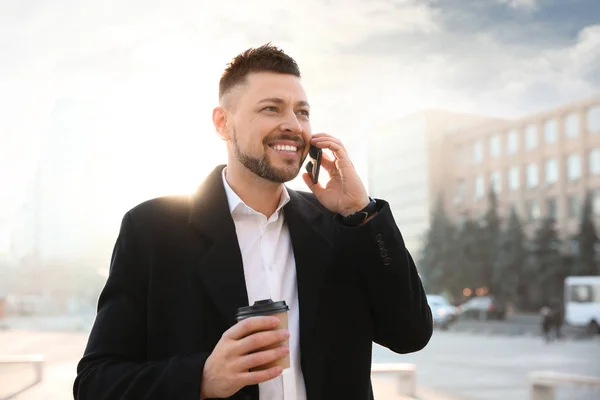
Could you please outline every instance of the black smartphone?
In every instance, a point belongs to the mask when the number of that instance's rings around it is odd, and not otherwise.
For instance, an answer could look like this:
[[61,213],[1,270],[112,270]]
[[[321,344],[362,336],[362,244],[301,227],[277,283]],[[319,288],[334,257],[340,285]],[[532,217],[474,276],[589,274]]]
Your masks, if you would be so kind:
[[315,146],[311,145],[309,149],[309,155],[310,161],[307,163],[306,168],[307,172],[312,176],[312,182],[316,184],[318,182],[319,174],[321,166],[322,153],[322,149]]

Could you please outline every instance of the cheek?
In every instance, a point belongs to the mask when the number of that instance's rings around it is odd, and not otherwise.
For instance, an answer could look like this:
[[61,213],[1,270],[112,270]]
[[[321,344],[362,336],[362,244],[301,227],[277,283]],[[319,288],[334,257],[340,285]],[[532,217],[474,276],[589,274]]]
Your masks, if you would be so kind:
[[301,122],[303,129],[303,134],[306,135],[310,136],[312,133],[312,128],[310,122],[311,121],[303,121]]
[[237,139],[238,147],[243,151],[255,154],[259,154],[265,152],[263,141],[265,136],[260,130],[252,129],[245,129],[241,132],[238,128],[237,133]]
[[310,145],[310,140],[312,136],[312,130],[309,123],[304,128],[303,130],[302,137],[305,142],[307,146]]

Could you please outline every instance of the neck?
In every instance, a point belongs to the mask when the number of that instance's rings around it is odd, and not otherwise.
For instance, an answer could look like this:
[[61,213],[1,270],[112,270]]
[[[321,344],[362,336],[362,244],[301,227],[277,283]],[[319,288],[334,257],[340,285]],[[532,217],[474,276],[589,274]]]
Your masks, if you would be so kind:
[[245,204],[268,218],[275,212],[279,203],[284,189],[284,185],[266,180],[258,176],[240,164],[236,163],[229,163],[225,172],[225,177],[229,185]]

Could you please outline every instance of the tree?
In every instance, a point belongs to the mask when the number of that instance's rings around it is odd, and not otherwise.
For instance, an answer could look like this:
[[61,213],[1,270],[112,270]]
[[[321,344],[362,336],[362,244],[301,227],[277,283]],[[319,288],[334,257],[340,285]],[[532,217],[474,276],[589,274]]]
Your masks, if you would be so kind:
[[560,252],[560,240],[556,231],[554,218],[545,217],[541,222],[532,241],[532,262],[526,274],[529,282],[529,301],[531,306],[537,308],[550,301],[562,295],[564,279],[568,274]]
[[578,250],[576,254],[575,259],[571,273],[573,275],[595,275],[599,272],[596,268],[595,251],[595,247],[599,239],[593,221],[593,213],[590,194],[589,191],[586,195],[580,221],[579,231],[576,237],[577,246]]
[[495,266],[493,279],[494,287],[502,298],[512,301],[522,306],[521,295],[526,291],[525,282],[522,278],[524,268],[527,261],[528,253],[525,247],[526,237],[522,225],[515,208],[511,208],[509,219],[506,229],[501,233],[500,248]]
[[442,291],[446,288],[446,280],[452,265],[451,255],[454,238],[454,229],[445,212],[442,195],[437,200],[432,216],[430,226],[428,230],[425,234],[424,246],[421,251],[419,262],[419,267],[423,280],[425,288],[428,292],[434,293],[438,293]]
[[493,189],[491,189],[488,196],[488,207],[483,222],[484,224],[483,229],[481,255],[483,263],[481,264],[482,271],[480,271],[483,286],[488,287],[492,293],[497,293],[498,289],[495,284],[494,279],[496,265],[498,260],[501,235],[501,221],[497,209],[497,196]]
[[458,232],[456,243],[456,249],[458,250],[457,259],[457,263],[454,272],[454,284],[460,286],[453,289],[462,291],[462,288],[467,288],[476,289],[485,286],[484,270],[483,266],[487,261],[487,254],[485,249],[484,228],[476,221],[469,217]]

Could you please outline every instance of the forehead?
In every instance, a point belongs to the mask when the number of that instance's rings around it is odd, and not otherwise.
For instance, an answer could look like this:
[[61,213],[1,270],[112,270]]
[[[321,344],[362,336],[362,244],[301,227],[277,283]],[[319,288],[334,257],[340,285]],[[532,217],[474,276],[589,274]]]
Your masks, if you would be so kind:
[[256,102],[266,98],[280,98],[285,101],[288,101],[293,103],[301,101],[307,102],[307,97],[300,79],[294,75],[266,72],[252,73],[246,77],[246,83],[242,89],[243,93],[242,98],[245,101]]

